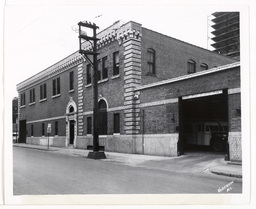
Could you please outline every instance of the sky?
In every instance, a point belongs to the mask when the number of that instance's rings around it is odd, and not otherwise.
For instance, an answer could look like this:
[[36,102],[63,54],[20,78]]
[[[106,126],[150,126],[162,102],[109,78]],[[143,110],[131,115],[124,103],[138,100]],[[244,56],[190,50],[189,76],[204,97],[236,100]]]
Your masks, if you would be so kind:
[[234,3],[225,5],[219,4],[214,6],[203,4],[178,4],[173,1],[162,0],[154,1],[135,0],[123,1],[111,0],[107,1],[71,0],[73,1],[50,0],[7,0],[5,5],[4,26],[4,71],[6,86],[8,86],[8,95],[12,98],[18,95],[16,89],[17,84],[43,70],[78,50],[79,46],[78,41],[78,35],[76,31],[78,21],[86,20],[96,23],[99,27],[98,33],[118,20],[126,22],[131,20],[142,24],[142,26],[147,28],[198,46],[211,49],[209,37],[211,37],[209,24],[212,24],[208,20],[213,12],[220,11],[236,11],[241,8]]

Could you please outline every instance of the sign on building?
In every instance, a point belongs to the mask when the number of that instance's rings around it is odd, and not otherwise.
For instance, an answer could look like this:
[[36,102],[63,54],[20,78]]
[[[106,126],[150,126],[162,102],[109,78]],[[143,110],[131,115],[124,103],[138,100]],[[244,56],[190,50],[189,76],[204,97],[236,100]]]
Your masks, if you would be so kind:
[[50,134],[51,132],[51,123],[48,123],[47,129],[47,133]]

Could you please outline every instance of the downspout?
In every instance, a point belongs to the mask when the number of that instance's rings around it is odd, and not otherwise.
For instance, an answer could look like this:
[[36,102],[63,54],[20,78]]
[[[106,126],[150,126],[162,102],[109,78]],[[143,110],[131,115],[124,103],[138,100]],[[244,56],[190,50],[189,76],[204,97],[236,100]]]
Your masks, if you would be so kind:
[[145,118],[144,120],[145,116],[145,111],[146,110],[142,109],[142,154],[144,154],[144,145],[145,147],[144,141],[145,127]]

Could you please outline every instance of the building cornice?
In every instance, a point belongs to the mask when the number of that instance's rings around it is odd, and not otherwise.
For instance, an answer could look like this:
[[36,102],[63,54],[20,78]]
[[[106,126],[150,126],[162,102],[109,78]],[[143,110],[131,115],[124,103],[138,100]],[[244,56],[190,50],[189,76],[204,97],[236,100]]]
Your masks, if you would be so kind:
[[222,71],[231,69],[240,66],[240,62],[236,62],[231,64],[221,66],[216,68],[213,68],[208,70],[202,71],[195,73],[182,76],[174,78],[161,81],[145,85],[135,88],[135,91],[143,90],[146,89],[159,86],[176,82],[185,80],[202,76],[215,73]]
[[[18,84],[17,87],[18,92],[23,91],[44,81],[76,66],[87,60],[78,52],[78,51],[60,61],[46,69]],[[119,20],[116,23],[97,34],[97,38],[101,39],[97,43],[97,50],[104,46],[114,41],[118,41],[119,45],[120,45],[126,40],[130,38],[141,39],[141,24],[136,23],[131,21],[122,25]],[[92,50],[92,46],[90,42],[83,42],[83,49],[88,50],[88,51]]]
[[33,76],[18,84],[17,87],[18,92],[19,92],[28,88],[30,88],[35,85],[44,81],[59,74],[76,66],[85,61],[85,59],[77,52],[74,53],[55,64],[44,70]]

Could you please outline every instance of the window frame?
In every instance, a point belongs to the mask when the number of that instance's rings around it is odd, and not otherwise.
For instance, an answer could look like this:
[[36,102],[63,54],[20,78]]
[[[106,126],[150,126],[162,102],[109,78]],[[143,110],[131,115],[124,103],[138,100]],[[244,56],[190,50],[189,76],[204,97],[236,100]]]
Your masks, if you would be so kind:
[[42,84],[40,86],[40,100],[45,100],[47,97],[47,88],[46,83]]
[[25,93],[21,93],[20,96],[20,106],[25,106],[26,104],[26,93],[24,92]]
[[[156,75],[156,53],[154,49],[150,48],[148,48],[147,51],[147,57],[148,55],[147,59],[148,69],[148,74],[151,75]],[[152,57],[152,61],[151,59]]]
[[203,70],[201,71],[208,70],[208,65],[205,63],[201,63],[200,65],[200,69]]
[[90,116],[91,117],[87,117],[87,135],[92,134],[92,117]]
[[35,125],[31,124],[31,136],[34,136],[34,126]]
[[72,90],[74,90],[74,71],[71,71],[69,74],[69,88],[70,92]]
[[107,56],[106,56],[102,58],[102,79],[107,79],[108,77],[108,66],[107,63],[108,65],[107,61],[107,59],[108,61]]
[[42,123],[42,136],[45,136],[45,123]]
[[[120,62],[119,51],[117,51],[113,53],[113,76],[116,76],[120,74]],[[118,59],[118,63],[117,61]]]
[[102,80],[102,70],[101,66],[102,68],[101,64],[101,60],[99,60],[101,59],[97,60],[97,79],[98,81]]
[[92,68],[91,64],[87,64],[86,67],[86,83],[87,85],[92,84]]
[[53,79],[52,82],[52,95],[53,97],[56,96],[60,95],[60,77]]
[[30,90],[30,104],[35,103],[35,88],[31,89]]
[[55,130],[55,136],[58,136],[59,129],[58,128],[59,124],[58,126],[58,121],[55,121],[55,128],[54,126]]
[[189,61],[188,59],[187,66],[187,70],[188,74],[191,74],[196,73],[196,62],[194,60],[190,59]]
[[113,116],[113,124],[114,122],[113,127],[113,133],[116,134],[120,134],[120,113],[114,113]]

